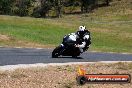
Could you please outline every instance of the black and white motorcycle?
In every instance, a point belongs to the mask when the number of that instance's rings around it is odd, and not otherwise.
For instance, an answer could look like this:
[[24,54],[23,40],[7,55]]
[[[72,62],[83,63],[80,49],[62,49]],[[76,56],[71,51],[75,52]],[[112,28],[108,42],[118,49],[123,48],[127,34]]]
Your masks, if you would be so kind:
[[52,53],[52,58],[57,58],[59,56],[73,56],[71,57],[75,58],[81,54],[80,49],[77,47],[75,47],[78,43],[76,39],[75,40],[74,35],[68,35],[64,37],[63,40],[62,44],[55,48]]

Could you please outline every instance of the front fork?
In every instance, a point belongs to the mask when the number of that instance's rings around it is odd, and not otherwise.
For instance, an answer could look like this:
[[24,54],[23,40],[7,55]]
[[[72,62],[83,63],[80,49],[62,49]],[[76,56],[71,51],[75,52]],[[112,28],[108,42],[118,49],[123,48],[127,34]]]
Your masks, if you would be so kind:
[[61,47],[61,49],[59,53],[61,55],[63,55],[63,53],[65,49],[64,47],[66,47],[62,44],[60,45]]

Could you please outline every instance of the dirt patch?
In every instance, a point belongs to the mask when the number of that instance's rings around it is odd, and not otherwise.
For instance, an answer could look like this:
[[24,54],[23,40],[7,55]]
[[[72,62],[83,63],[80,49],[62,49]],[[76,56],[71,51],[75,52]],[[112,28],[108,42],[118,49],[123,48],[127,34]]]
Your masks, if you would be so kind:
[[18,41],[16,45],[19,45],[19,47],[23,47],[36,48],[54,48],[56,46],[48,44],[47,45],[35,43],[23,41]]
[[[76,77],[78,66],[79,65],[67,65],[65,66],[49,66],[44,68],[40,67],[35,68],[23,69],[18,69],[14,71],[2,72],[0,72],[0,88],[132,88],[132,83],[120,84],[86,84],[82,86],[78,85],[76,82]],[[87,73],[92,74],[97,74],[101,73],[106,74],[131,74],[132,76],[132,63],[117,63],[113,64],[107,63],[108,64],[100,63],[94,63],[90,64],[86,64],[82,66],[87,69]]]
[[[14,39],[14,40],[13,39],[10,39],[11,41],[8,40],[8,41],[6,41],[4,40],[4,41],[2,41],[4,43],[4,45],[2,45],[3,47],[9,47],[12,48],[12,47],[21,47],[21,48],[55,48],[56,47],[55,45],[50,45],[50,44],[47,44],[45,45],[45,44],[38,44],[39,43],[27,42],[27,41],[16,40]],[[0,41],[1,41],[1,40]]]
[[7,41],[11,40],[11,36],[10,38],[9,36],[0,34],[0,41]]
[[118,35],[122,37],[123,36],[125,38],[132,38],[132,33],[121,33]]

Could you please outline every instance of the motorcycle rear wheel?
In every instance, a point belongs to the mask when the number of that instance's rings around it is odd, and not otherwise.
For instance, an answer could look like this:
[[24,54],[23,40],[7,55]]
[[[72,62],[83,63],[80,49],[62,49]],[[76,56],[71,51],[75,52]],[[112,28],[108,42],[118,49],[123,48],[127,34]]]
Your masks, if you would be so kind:
[[76,58],[78,57],[73,55],[72,58]]

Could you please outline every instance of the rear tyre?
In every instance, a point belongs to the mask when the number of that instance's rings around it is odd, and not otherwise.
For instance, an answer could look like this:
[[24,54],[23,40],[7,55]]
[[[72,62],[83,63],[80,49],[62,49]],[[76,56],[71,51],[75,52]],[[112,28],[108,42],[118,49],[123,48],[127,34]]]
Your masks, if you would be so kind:
[[72,56],[72,58],[77,58],[77,56]]
[[80,55],[80,51],[79,48],[74,48],[74,49],[73,53],[72,58],[76,58]]

